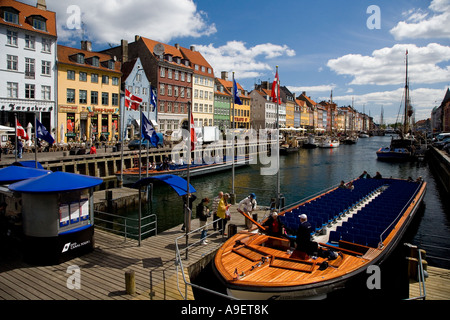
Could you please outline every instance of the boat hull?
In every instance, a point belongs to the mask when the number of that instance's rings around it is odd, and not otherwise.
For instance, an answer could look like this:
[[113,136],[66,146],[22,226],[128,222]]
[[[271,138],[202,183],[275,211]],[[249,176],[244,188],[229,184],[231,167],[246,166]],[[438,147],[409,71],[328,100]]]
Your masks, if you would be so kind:
[[[226,287],[229,295],[239,299],[277,299],[281,300],[298,299],[324,299],[327,294],[344,287],[347,281],[351,280],[365,272],[371,265],[379,265],[386,260],[400,242],[422,203],[426,190],[426,182],[409,182],[405,180],[389,179],[355,179],[355,189],[361,190],[368,182],[372,184],[363,200],[369,203],[377,203],[374,208],[364,203],[345,223],[352,221],[356,227],[356,218],[366,219],[370,209],[379,211],[378,220],[388,216],[386,224],[378,227],[378,239],[369,244],[369,235],[363,245],[355,240],[340,239],[338,244],[333,244],[330,234],[326,243],[319,242],[320,248],[341,252],[336,261],[320,258],[313,259],[300,255],[295,249],[293,254],[283,251],[283,242],[288,241],[287,247],[289,250],[289,241],[271,237],[263,234],[239,233],[231,238],[219,249],[214,261],[214,272]],[[335,192],[342,198],[341,192],[355,195],[352,190],[345,191],[335,188],[279,214],[287,219],[289,214],[296,216],[309,205]],[[388,209],[394,207],[390,197],[397,198],[397,191],[404,197],[397,204],[399,209]],[[318,264],[326,260],[333,268],[326,267],[327,272],[321,272]],[[360,234],[370,233],[363,227]],[[368,222],[366,227],[372,227],[374,222]],[[311,224],[315,223],[311,213]],[[286,229],[291,226],[286,222]]]
[[408,151],[404,149],[395,149],[393,150],[389,148],[381,148],[376,152],[377,158],[378,160],[385,161],[408,161],[412,159],[413,159],[411,152]]

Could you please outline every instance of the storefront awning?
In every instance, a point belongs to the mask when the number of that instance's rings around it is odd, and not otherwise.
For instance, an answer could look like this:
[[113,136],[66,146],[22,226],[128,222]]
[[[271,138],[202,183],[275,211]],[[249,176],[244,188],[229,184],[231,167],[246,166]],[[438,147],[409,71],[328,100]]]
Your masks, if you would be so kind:
[[[139,188],[147,185],[155,181],[159,181],[163,182],[167,184],[176,191],[179,196],[187,195],[187,181],[179,176],[168,174],[165,175],[153,176],[144,178],[136,182],[133,186],[135,188]],[[196,192],[195,188],[191,185],[189,185],[189,192],[192,193]]]
[[42,176],[15,183],[9,186],[9,189],[13,191],[27,193],[54,193],[78,190],[86,189],[97,186],[103,182],[103,180],[99,178],[83,175],[58,171]]

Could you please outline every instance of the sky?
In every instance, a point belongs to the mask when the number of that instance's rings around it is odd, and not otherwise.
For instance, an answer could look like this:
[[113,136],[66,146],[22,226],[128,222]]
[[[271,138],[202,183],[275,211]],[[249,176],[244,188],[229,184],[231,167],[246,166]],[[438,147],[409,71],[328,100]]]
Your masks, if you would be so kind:
[[[120,44],[121,38],[133,43],[135,34],[171,45],[176,43],[188,48],[193,45],[200,51],[214,69],[215,77],[220,77],[221,71],[234,72],[235,79],[249,92],[261,81],[273,81],[277,67],[281,84],[297,95],[304,92],[317,102],[333,99],[338,106],[353,105],[356,110],[371,115],[378,123],[383,109],[384,123],[403,121],[399,118],[404,95],[406,50],[408,55],[410,94],[416,121],[429,118],[434,107],[440,105],[450,84],[450,0],[347,0],[343,1],[329,0],[306,1],[302,0],[230,0],[226,1],[208,0],[47,0],[47,9],[57,13],[58,43],[79,48],[81,38],[92,41],[94,50],[100,50]],[[20,0],[34,6],[37,0]]]

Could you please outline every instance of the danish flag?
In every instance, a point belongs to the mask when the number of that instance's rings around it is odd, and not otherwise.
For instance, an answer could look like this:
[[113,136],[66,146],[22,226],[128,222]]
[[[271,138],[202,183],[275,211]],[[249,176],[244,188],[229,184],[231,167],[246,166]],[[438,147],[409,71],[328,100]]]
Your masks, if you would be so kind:
[[22,126],[18,121],[16,118],[16,133],[17,137],[21,137],[25,139],[25,140],[29,140],[29,138],[25,130]]
[[191,150],[192,152],[195,148],[195,144],[197,141],[196,132],[195,134],[194,119],[192,114],[191,112],[190,127],[191,145]]
[[140,105],[142,101],[142,98],[140,98],[132,94],[131,93],[131,92],[126,89],[125,90],[125,106],[126,108],[130,108],[134,110],[138,110]]

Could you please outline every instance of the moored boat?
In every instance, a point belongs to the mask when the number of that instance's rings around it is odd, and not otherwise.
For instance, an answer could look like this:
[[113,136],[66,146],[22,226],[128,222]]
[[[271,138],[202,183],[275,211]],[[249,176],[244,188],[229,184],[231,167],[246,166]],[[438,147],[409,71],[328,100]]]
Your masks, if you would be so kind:
[[299,214],[306,214],[311,225],[313,243],[317,243],[315,253],[307,253],[293,249],[291,237],[280,237],[267,234],[263,226],[254,221],[258,228],[259,232],[242,231],[227,240],[217,252],[213,265],[215,274],[226,287],[229,295],[242,299],[296,299],[325,298],[328,292],[344,287],[346,282],[366,271],[369,266],[378,265],[386,259],[398,244],[418,210],[426,191],[426,182],[422,181],[414,182],[397,179],[355,179],[353,183],[354,189],[335,187],[294,207],[280,213],[280,219],[289,233],[293,233],[299,226]]
[[304,143],[303,143],[302,147],[306,149],[312,149],[317,147],[317,142],[316,144],[315,137],[313,135],[309,135],[306,142]]
[[[120,171],[116,172],[117,179],[123,179],[122,184],[126,185],[136,183],[140,177],[160,175],[163,174],[170,174],[182,177],[187,177],[188,172],[187,168],[187,164],[180,165],[178,164],[167,164],[166,168],[162,163],[155,168],[137,167],[126,169],[121,173]],[[190,173],[190,176],[197,176],[231,169],[233,165],[233,162],[225,157],[221,163],[220,161],[211,163],[191,164],[189,169]],[[239,157],[235,157],[235,168],[247,165],[250,163],[250,157]]]
[[324,139],[318,143],[318,147],[321,148],[335,148],[339,147],[340,143],[337,139],[326,138]]

